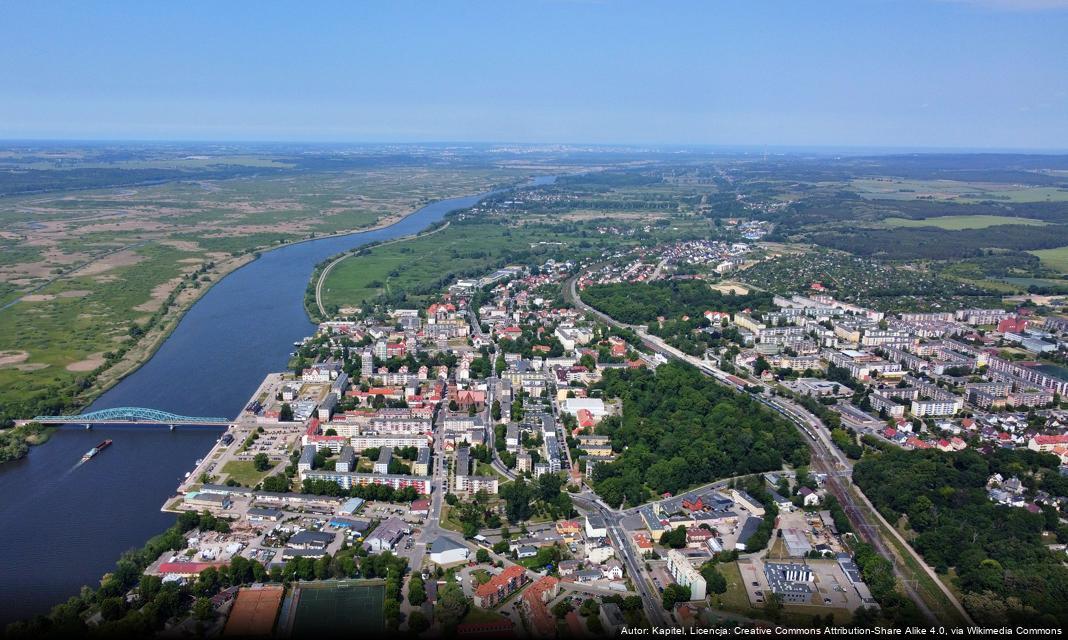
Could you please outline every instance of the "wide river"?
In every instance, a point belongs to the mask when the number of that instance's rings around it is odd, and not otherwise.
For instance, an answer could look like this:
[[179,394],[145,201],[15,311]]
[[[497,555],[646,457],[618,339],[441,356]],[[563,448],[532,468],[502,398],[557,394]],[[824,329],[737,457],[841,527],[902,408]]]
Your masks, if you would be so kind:
[[[57,431],[46,445],[34,448],[24,460],[0,466],[0,565],[5,573],[0,591],[0,632],[8,622],[48,611],[54,605],[77,593],[82,585],[95,585],[125,550],[137,547],[172,524],[175,516],[159,511],[165,499],[173,494],[179,481],[218,439],[222,429],[184,427],[172,432],[161,426],[96,426],[92,431],[67,426]],[[98,399],[90,409],[126,406],[149,407],[184,415],[236,417],[267,372],[285,369],[294,342],[315,331],[303,307],[305,289],[315,265],[326,258],[364,244],[414,234],[443,218],[446,213],[473,205],[487,194],[436,201],[384,229],[308,241],[270,251],[224,278],[192,306],[173,333],[146,364]],[[107,437],[115,444],[88,463],[79,464],[81,454]],[[536,178],[534,184],[551,183],[552,177]]]

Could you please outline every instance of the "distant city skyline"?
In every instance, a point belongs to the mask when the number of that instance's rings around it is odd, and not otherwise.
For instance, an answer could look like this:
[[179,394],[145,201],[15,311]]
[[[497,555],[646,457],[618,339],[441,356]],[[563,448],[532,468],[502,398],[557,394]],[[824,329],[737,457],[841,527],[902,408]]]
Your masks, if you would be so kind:
[[28,139],[421,143],[546,143],[794,148],[1068,151],[1068,0],[837,0],[811,4],[767,2],[684,2],[661,5],[630,1],[540,0],[526,3],[472,2],[351,4],[215,3],[6,3],[0,15],[0,54],[10,63],[0,67],[0,139]]

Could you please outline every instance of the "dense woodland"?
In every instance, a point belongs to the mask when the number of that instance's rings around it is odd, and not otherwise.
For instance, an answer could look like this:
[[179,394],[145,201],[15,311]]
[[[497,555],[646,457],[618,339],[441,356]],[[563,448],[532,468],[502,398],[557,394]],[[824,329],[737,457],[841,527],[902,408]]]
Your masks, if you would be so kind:
[[610,369],[595,387],[603,390],[605,397],[620,397],[623,401],[623,415],[608,417],[597,428],[597,433],[611,436],[613,449],[621,453],[616,461],[594,467],[595,490],[609,504],[639,504],[650,493],[677,492],[691,486],[721,478],[780,469],[785,464],[799,466],[809,463],[809,452],[795,428],[747,396],[736,394],[701,374],[695,367],[677,363],[661,365],[655,372],[645,369]]
[[1050,225],[1037,232],[1035,227],[1026,225],[998,225],[980,229],[947,230],[935,227],[885,229],[857,228],[817,233],[810,236],[809,240],[821,245],[864,256],[875,256],[893,260],[926,259],[942,260],[954,258],[968,258],[987,248],[996,248],[1020,251],[1056,248],[1063,245],[1068,237],[1068,225]]
[[965,606],[979,624],[1051,627],[1068,624],[1068,568],[1054,560],[1047,544],[1068,541],[1068,529],[1059,523],[1057,511],[1049,506],[1034,514],[1026,509],[996,505],[987,497],[986,482],[995,471],[1007,478],[1017,475],[1030,490],[1043,490],[1052,495],[1066,495],[1068,480],[1059,475],[1057,457],[1028,451],[999,450],[985,457],[971,450],[955,453],[895,450],[862,459],[854,468],[854,480],[891,523],[905,517],[909,528],[917,534],[912,543],[930,565],[943,574],[954,568]]
[[648,284],[621,283],[591,286],[582,292],[583,301],[618,320],[630,324],[645,324],[656,321],[657,317],[676,318],[684,316],[698,318],[707,310],[724,311],[733,313],[748,308],[758,310],[772,308],[772,294],[755,292],[744,295],[724,294],[711,288],[704,281],[662,281]]

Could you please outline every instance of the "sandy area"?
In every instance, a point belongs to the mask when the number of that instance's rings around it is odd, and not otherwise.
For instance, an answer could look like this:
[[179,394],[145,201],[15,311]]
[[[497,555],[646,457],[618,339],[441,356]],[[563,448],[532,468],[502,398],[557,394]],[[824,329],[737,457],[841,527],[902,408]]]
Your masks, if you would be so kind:
[[92,355],[85,359],[72,363],[66,366],[66,370],[74,372],[87,372],[95,369],[104,363],[103,351]]
[[77,298],[84,297],[90,294],[92,291],[84,290],[70,290],[54,294],[31,294],[23,297],[21,301],[28,302],[50,301],[58,298]]
[[0,351],[0,366],[14,365],[25,361],[29,355],[27,351]]
[[[162,245],[169,246],[182,251],[190,251],[188,252],[198,251],[200,248],[198,244],[192,241],[176,240],[161,240],[157,242]],[[195,259],[187,259],[182,261],[193,260],[197,260]]]
[[730,294],[732,290],[736,295],[745,295],[749,293],[749,288],[741,283],[727,281],[722,283],[710,285],[710,288],[725,294]]
[[159,309],[164,301],[182,280],[179,276],[154,287],[149,300],[132,308],[135,310],[147,312],[154,312]]
[[123,250],[96,261],[77,271],[76,275],[81,276],[96,275],[121,267],[134,265],[144,260],[144,257],[131,250]]

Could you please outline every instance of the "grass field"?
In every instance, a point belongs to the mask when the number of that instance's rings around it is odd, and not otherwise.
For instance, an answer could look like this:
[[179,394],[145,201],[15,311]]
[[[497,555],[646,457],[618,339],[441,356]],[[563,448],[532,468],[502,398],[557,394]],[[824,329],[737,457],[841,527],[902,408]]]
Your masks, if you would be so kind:
[[1006,216],[984,215],[966,215],[962,216],[947,216],[922,219],[888,218],[883,219],[880,224],[889,228],[916,227],[936,227],[947,230],[982,229],[998,225],[1011,225],[1044,226],[1048,223],[1041,220]]
[[864,198],[879,199],[908,200],[920,198],[968,203],[991,201],[1011,203],[1036,202],[1068,202],[1068,190],[1055,187],[1022,187],[1014,184],[985,182],[966,182],[950,180],[912,180],[892,178],[865,178],[852,180],[849,186]]
[[232,460],[223,465],[222,472],[228,475],[228,478],[232,479],[244,486],[249,487],[254,487],[266,477],[271,471],[271,468],[263,472],[257,471],[254,466],[253,462],[249,461]]
[[1053,249],[1039,250],[1029,252],[1037,256],[1045,266],[1061,273],[1068,273],[1068,246]]
[[[439,295],[444,282],[449,276],[464,277],[483,275],[512,258],[520,258],[538,250],[547,257],[565,255],[575,257],[584,241],[589,248],[609,243],[607,238],[585,239],[576,234],[551,234],[542,225],[510,226],[496,222],[458,223],[454,222],[443,232],[371,249],[367,254],[348,258],[337,264],[329,274],[323,286],[323,303],[326,308],[360,306],[384,293],[391,294],[401,291],[426,297]],[[539,242],[562,243],[534,247]]]
[[384,608],[385,585],[380,581],[350,581],[303,582],[298,588],[291,637],[301,638],[310,637],[335,637],[339,629],[349,629],[356,635],[377,636],[383,633],[385,627]]
[[[488,167],[472,168],[370,167],[365,170],[314,172],[221,180],[173,182],[135,187],[47,193],[7,198],[0,204],[0,305],[19,300],[0,312],[0,417],[22,418],[44,413],[75,411],[147,359],[196,299],[231,270],[252,259],[251,252],[307,237],[360,229],[394,219],[438,198],[471,194],[517,178],[519,171]],[[236,163],[275,166],[272,158],[239,157]],[[179,287],[186,287],[167,309],[164,304]],[[194,286],[191,272],[205,268]]]

